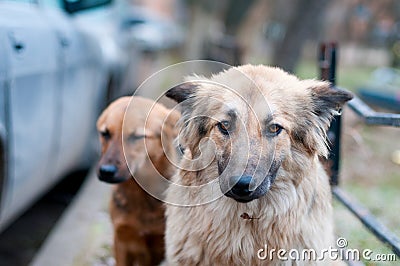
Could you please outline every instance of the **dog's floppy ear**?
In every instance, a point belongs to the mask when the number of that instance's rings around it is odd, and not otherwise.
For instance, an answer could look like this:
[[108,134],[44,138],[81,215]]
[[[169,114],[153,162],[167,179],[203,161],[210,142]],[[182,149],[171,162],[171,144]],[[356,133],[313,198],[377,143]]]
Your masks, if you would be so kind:
[[180,84],[170,89],[166,92],[166,96],[174,100],[178,103],[185,102],[183,101],[187,100],[194,95],[196,91],[199,86],[199,84],[192,82],[186,82],[181,84]]
[[193,119],[190,119],[193,109],[196,104],[196,92],[200,85],[199,83],[191,81],[187,81],[170,89],[166,92],[166,96],[174,100],[180,104],[179,109],[182,115],[178,123],[182,129],[179,139],[182,142],[178,143],[184,148],[188,148],[191,150],[192,154],[196,154],[198,144],[202,136],[201,134],[204,130],[199,129],[196,127],[204,125],[198,121],[205,117],[198,116]]

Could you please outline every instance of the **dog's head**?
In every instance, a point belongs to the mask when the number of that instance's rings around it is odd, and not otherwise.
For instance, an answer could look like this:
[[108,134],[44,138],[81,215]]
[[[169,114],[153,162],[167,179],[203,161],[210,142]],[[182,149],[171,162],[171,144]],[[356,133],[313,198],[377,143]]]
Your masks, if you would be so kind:
[[[332,118],[347,100],[351,99],[352,95],[345,91],[332,88],[325,82],[313,80],[301,80],[277,68],[246,65],[222,72],[209,79],[198,77],[191,78],[186,82],[169,90],[166,95],[180,103],[182,111],[182,130],[179,137],[181,144],[185,147],[193,160],[207,155],[212,154],[211,164],[201,170],[206,173],[200,176],[208,180],[192,180],[187,183],[208,182],[218,177],[221,192],[239,202],[249,202],[266,194],[276,178],[300,169],[289,169],[312,160],[301,159],[319,156],[327,156],[328,152],[326,145],[326,131]],[[293,183],[301,180],[292,180]]]
[[[99,180],[110,183],[118,183],[126,181],[133,175],[142,174],[144,177],[150,169],[147,164],[155,166],[156,170],[162,173],[166,168],[165,164],[160,165],[158,162],[161,158],[165,158],[165,152],[169,152],[172,146],[173,140],[177,133],[174,127],[176,122],[179,118],[179,114],[170,111],[162,105],[141,97],[133,96],[135,97],[123,97],[118,99],[109,105],[102,113],[97,122],[97,127],[100,139],[102,151],[102,155],[97,167]],[[162,142],[161,136],[165,137]]]

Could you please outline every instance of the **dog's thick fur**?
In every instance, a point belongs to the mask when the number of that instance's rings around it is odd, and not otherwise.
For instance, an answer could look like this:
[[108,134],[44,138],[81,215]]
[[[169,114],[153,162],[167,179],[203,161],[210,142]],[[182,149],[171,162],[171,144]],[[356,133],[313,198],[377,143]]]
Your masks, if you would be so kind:
[[[181,103],[182,110],[180,144],[186,149],[185,156],[190,159],[200,158],[210,146],[215,156],[209,165],[203,169],[194,171],[180,169],[173,179],[175,183],[193,187],[217,180],[217,189],[207,190],[200,188],[196,193],[183,190],[171,185],[167,192],[167,202],[180,202],[184,205],[199,205],[191,207],[183,207],[167,204],[166,257],[167,265],[249,265],[314,264],[319,262],[279,261],[275,252],[272,260],[260,260],[257,256],[258,250],[267,246],[268,250],[296,249],[300,252],[304,249],[315,249],[317,253],[334,245],[331,194],[328,177],[319,161],[318,156],[327,156],[326,131],[333,116],[344,103],[352,98],[351,94],[345,91],[330,88],[329,83],[313,80],[301,80],[277,68],[247,65],[222,72],[208,79],[201,77],[191,77],[184,83],[169,90],[167,96]],[[229,193],[233,177],[245,174],[250,175],[258,185],[249,197],[242,200]],[[181,167],[189,170],[198,161],[182,160]],[[229,136],[221,134],[221,121],[228,121]],[[215,144],[198,148],[211,140]],[[213,198],[217,200],[203,204]]]
[[[98,119],[97,126],[100,136],[102,155],[98,164],[98,173],[100,180],[110,183],[118,183],[114,188],[110,205],[110,213],[114,229],[114,249],[117,266],[146,265],[157,265],[164,259],[164,234],[165,228],[164,207],[161,201],[154,198],[141,188],[133,178],[131,174],[152,186],[158,186],[157,178],[161,175],[169,179],[176,170],[169,162],[164,152],[168,152],[170,156],[174,154],[173,140],[176,136],[175,124],[181,115],[177,111],[172,112],[163,106],[145,98],[137,97],[123,97],[113,102],[106,108]],[[161,135],[163,135],[164,151],[161,142]],[[132,100],[131,107],[127,107]],[[113,169],[113,171],[104,171],[108,169]]]

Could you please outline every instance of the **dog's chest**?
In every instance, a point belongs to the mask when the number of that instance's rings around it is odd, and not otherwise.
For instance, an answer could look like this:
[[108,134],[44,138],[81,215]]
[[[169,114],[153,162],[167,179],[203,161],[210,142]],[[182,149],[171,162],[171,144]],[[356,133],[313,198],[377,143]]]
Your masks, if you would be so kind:
[[229,211],[222,209],[218,210],[205,208],[196,208],[196,211],[192,210],[185,214],[181,213],[176,216],[186,217],[186,225],[191,225],[183,227],[179,233],[175,235],[177,242],[174,243],[176,251],[184,253],[177,256],[190,257],[189,264],[210,265],[263,265],[268,264],[268,261],[258,259],[258,251],[266,246],[270,249],[276,249],[294,247],[302,247],[304,244],[299,233],[296,228],[290,225],[285,226],[279,219],[275,220],[262,215],[258,216],[251,212],[247,213],[240,209]]
[[[256,265],[260,261],[257,257],[257,251],[261,248],[269,241],[265,227],[265,221],[261,219],[245,219],[241,217],[240,212],[235,215],[222,217],[210,216],[207,219],[204,215],[203,219],[194,218],[192,221],[194,226],[198,228],[202,225],[201,233],[194,232],[190,233],[187,242],[191,242],[202,249],[198,254],[202,254],[198,259],[201,265],[245,265],[251,262],[251,265]],[[186,242],[185,247],[189,247]]]
[[147,195],[132,195],[132,193],[128,193],[122,189],[115,189],[112,194],[111,207],[111,215],[115,223],[121,221],[124,223],[133,219],[138,227],[151,228],[157,228],[153,230],[159,231],[159,228],[164,228],[164,213],[165,209],[161,202]]

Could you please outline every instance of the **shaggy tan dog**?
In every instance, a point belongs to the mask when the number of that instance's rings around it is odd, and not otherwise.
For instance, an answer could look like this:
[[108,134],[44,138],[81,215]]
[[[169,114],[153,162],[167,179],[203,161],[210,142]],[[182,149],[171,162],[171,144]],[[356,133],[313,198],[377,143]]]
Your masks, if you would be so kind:
[[[103,112],[99,118],[97,123],[102,149],[102,155],[98,164],[98,176],[100,180],[109,183],[115,184],[110,205],[110,213],[114,229],[114,249],[117,266],[146,265],[157,265],[164,259],[164,232],[165,228],[164,207],[161,201],[148,194],[141,186],[145,186],[154,193],[158,186],[162,192],[162,185],[158,180],[161,176],[169,179],[176,170],[166,157],[174,155],[173,141],[177,134],[175,125],[180,116],[178,112],[169,110],[162,105],[141,97],[122,97],[110,104]],[[141,182],[140,186],[132,177],[131,173]]]
[[[168,91],[167,96],[179,102],[182,110],[180,143],[185,149],[185,158],[181,163],[181,169],[172,179],[178,186],[172,185],[167,192],[167,204],[166,255],[167,265],[235,265],[328,264],[328,255],[322,263],[307,259],[291,260],[288,253],[291,248],[301,252],[307,249],[314,249],[319,257],[324,248],[334,247],[331,195],[328,177],[319,161],[318,156],[327,156],[326,131],[333,116],[352,95],[345,91],[330,88],[329,83],[313,80],[301,80],[277,68],[246,65],[227,70],[210,78],[194,77]],[[286,253],[277,254],[279,249],[286,249]]]

